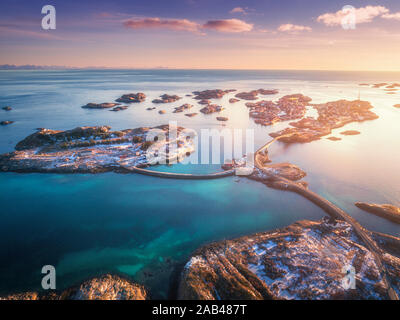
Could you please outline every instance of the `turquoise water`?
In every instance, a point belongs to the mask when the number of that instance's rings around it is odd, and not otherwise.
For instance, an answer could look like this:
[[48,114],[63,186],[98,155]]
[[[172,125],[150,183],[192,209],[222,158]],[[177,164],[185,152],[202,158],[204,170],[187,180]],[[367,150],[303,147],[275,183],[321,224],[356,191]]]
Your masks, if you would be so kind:
[[[41,281],[41,267],[46,264],[55,265],[57,272],[57,288],[62,289],[94,275],[106,272],[118,272],[126,274],[148,287],[155,298],[167,298],[174,268],[182,264],[194,250],[205,243],[285,226],[295,221],[305,219],[320,219],[325,213],[298,195],[270,189],[259,183],[243,178],[232,177],[220,180],[200,181],[164,180],[146,176],[109,173],[94,175],[22,174],[0,172],[0,293],[38,289]],[[268,133],[288,125],[283,123],[270,128],[258,127],[249,117],[243,102],[231,105],[226,101],[232,96],[225,96],[220,102],[227,108],[221,113],[230,119],[224,127],[213,116],[199,115],[193,118],[171,113],[174,107],[193,100],[187,96],[177,103],[157,107],[168,112],[164,115],[145,110],[152,102],[129,106],[128,110],[116,113],[105,110],[87,110],[79,107],[89,102],[111,102],[124,93],[144,91],[150,101],[163,93],[184,95],[193,91],[213,88],[246,90],[262,88],[278,88],[281,95],[300,92],[308,95],[318,102],[340,99],[356,99],[359,89],[358,82],[400,81],[400,74],[356,73],[178,70],[75,70],[71,71],[0,71],[0,106],[10,105],[14,109],[10,112],[0,111],[0,120],[14,120],[14,124],[0,128],[0,153],[12,151],[16,143],[39,127],[55,129],[68,129],[83,125],[111,125],[114,130],[164,124],[171,120],[177,121],[179,125],[197,130],[204,128],[250,128],[255,129],[255,147],[261,146],[269,139]],[[362,135],[343,137],[343,141],[335,142],[324,139],[312,143],[287,147],[278,143],[271,148],[271,158],[276,161],[289,161],[298,165],[306,171],[310,188],[339,205],[370,229],[399,235],[399,226],[361,211],[353,205],[353,201],[383,202],[399,205],[400,157],[399,139],[400,133],[400,111],[392,107],[398,98],[384,94],[383,90],[360,88],[362,98],[372,102],[380,120],[347,126],[341,131],[356,128]],[[154,170],[181,172],[211,172],[219,169],[219,165],[181,165],[161,166]],[[197,112],[202,107],[195,105],[191,112]]]

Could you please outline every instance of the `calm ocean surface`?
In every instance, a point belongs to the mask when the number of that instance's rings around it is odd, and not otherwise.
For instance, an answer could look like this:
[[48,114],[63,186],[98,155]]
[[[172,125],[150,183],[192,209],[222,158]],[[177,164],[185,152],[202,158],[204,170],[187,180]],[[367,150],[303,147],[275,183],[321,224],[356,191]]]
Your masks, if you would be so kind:
[[[172,272],[176,266],[185,262],[191,252],[205,243],[285,226],[301,219],[319,219],[325,215],[320,209],[298,195],[270,189],[259,183],[243,178],[232,177],[220,180],[196,181],[163,180],[152,177],[109,173],[93,175],[26,174],[0,173],[0,293],[40,289],[41,267],[46,264],[55,265],[57,272],[57,288],[62,289],[95,275],[107,272],[123,273],[149,288],[154,298],[167,298]],[[173,119],[181,126],[198,130],[203,128],[251,128],[255,130],[255,146],[259,147],[269,140],[268,133],[286,127],[285,123],[266,128],[255,125],[249,117],[244,102],[229,105],[230,94],[220,100],[226,109],[219,115],[230,117],[225,127],[211,115],[200,114],[194,118],[172,113],[173,108],[187,102],[196,105],[189,112],[197,112],[201,107],[188,96],[177,102],[156,107],[168,111],[163,115],[145,109],[152,106],[151,100],[164,93],[184,95],[196,90],[221,88],[244,90],[276,88],[281,92],[272,99],[291,93],[302,93],[311,97],[316,103],[342,99],[357,99],[360,89],[361,99],[370,101],[380,118],[374,121],[348,125],[333,132],[336,137],[341,131],[355,129],[362,133],[357,136],[342,136],[343,141],[333,142],[324,138],[316,142],[288,146],[278,143],[271,147],[270,156],[274,162],[291,162],[305,169],[310,188],[338,205],[361,222],[366,228],[395,235],[400,235],[399,226],[360,210],[352,204],[356,201],[389,203],[400,206],[400,111],[392,106],[400,102],[399,95],[387,95],[383,90],[357,86],[362,82],[400,82],[400,73],[363,73],[275,71],[156,70],[74,70],[70,71],[0,71],[0,107],[8,105],[14,107],[11,112],[0,110],[0,121],[13,120],[14,124],[0,128],[0,153],[12,151],[16,143],[40,127],[62,130],[91,125],[110,125],[115,130],[164,124]],[[149,96],[145,103],[131,105],[129,109],[121,112],[81,109],[88,102],[112,102],[122,94],[140,91]],[[209,172],[219,170],[219,165],[180,165],[154,169],[181,172]]]

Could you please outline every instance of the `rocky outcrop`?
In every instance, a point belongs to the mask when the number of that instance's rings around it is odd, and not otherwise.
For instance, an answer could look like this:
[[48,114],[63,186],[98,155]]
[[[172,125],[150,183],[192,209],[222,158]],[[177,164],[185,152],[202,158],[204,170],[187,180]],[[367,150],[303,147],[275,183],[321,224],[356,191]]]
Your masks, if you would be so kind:
[[375,214],[391,221],[400,224],[400,208],[389,204],[381,204],[383,205],[376,204],[372,204],[360,202],[356,202],[355,205],[359,208],[370,213]]
[[391,84],[386,87],[388,89],[400,88],[400,83],[393,83]]
[[100,277],[94,278],[84,282],[80,285],[76,287],[70,288],[60,293],[54,292],[48,294],[44,293],[30,292],[19,294],[14,294],[3,297],[0,297],[0,300],[148,300],[148,294],[144,287],[133,282],[125,278],[115,275],[107,274]]
[[[316,222],[302,221],[281,229],[243,237],[235,240],[223,241],[204,246],[194,253],[184,268],[180,282],[178,299],[225,300],[246,299],[388,299],[387,289],[374,257],[357,236],[351,226],[344,221],[324,219]],[[394,288],[399,292],[400,288],[400,258],[387,252],[384,256],[384,262],[388,267],[388,275]],[[355,271],[355,289],[350,289],[345,277],[351,271]],[[375,238],[383,238],[374,233]]]
[[117,106],[119,107],[115,107],[109,111],[111,111],[116,112],[128,109],[128,106]]
[[210,104],[200,110],[203,114],[211,114],[217,112],[219,112],[223,110],[222,106],[214,104]]
[[14,123],[14,121],[2,121],[1,120],[0,125],[4,126],[9,125]]
[[343,139],[337,137],[331,136],[333,137],[329,137],[326,139],[333,141],[339,141]]
[[229,120],[228,117],[217,117],[215,118],[219,121],[228,121]]
[[229,101],[229,103],[233,104],[240,101],[239,99],[234,98],[230,98]]
[[91,109],[103,109],[112,108],[120,104],[116,103],[103,103],[99,104],[93,103],[89,103],[84,106],[82,106],[82,108]]
[[193,117],[197,115],[199,113],[187,113],[189,114],[185,114],[185,116],[189,117]]
[[198,104],[203,105],[208,105],[212,102],[211,101],[206,99],[203,99],[199,101]]
[[159,99],[155,99],[151,102],[158,104],[165,103],[169,103],[174,102],[182,98],[177,95],[172,95],[164,94],[162,95],[161,95]]
[[193,107],[193,105],[189,104],[184,104],[178,107],[175,107],[174,111],[172,112],[175,113],[180,113]]
[[[0,171],[26,172],[93,173],[112,171],[119,172],[126,172],[134,167],[141,167],[161,163],[169,159],[179,160],[194,151],[194,147],[190,138],[189,140],[182,131],[183,127],[171,128],[166,125],[153,128],[144,128],[128,129],[121,131],[111,131],[109,126],[91,127],[79,127],[71,130],[63,131],[40,129],[17,144],[15,152],[0,155]],[[157,135],[163,133],[164,139],[146,141],[150,130],[153,134],[157,129]],[[169,131],[177,133],[169,140]]]
[[390,85],[387,83],[376,83],[375,85],[374,83],[372,87],[375,88],[379,88],[384,87]]
[[344,131],[339,134],[350,136],[348,135],[359,135],[360,133],[359,131],[353,130],[346,130],[348,131]]
[[255,90],[248,92],[241,92],[236,94],[235,97],[244,100],[257,100],[258,98],[258,92]]
[[62,299],[75,300],[144,300],[148,299],[148,295],[144,287],[139,285],[119,276],[107,274],[98,278],[94,278],[83,283],[78,287],[67,290],[61,294]]
[[228,93],[235,91],[237,90],[233,89],[225,90],[217,89],[213,89],[215,90],[212,90],[196,91],[192,93],[196,96],[194,96],[194,99],[199,100],[219,99],[221,98]]
[[263,168],[263,172],[258,171],[256,170],[251,178],[256,180],[265,181],[268,185],[269,176],[278,176],[292,181],[296,181],[300,180],[306,176],[306,172],[305,172],[297,166],[293,164],[289,163],[285,163],[267,164],[272,161],[270,161],[269,156],[265,154],[263,155],[257,155],[263,159],[258,159],[265,164]]
[[140,93],[135,93],[125,94],[116,100],[117,102],[130,103],[137,103],[144,102],[146,98],[146,96],[144,93],[138,92]]
[[258,96],[259,94],[264,95],[273,95],[279,93],[279,91],[275,89],[271,90],[259,89],[258,90],[254,90],[249,92],[241,92],[235,95],[236,98],[239,98],[245,100],[254,100],[258,99]]

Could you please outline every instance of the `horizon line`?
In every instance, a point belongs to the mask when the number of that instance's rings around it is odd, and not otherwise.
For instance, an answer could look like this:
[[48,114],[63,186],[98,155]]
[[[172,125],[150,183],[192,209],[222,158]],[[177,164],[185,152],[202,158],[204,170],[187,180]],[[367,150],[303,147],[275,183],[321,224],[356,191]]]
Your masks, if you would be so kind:
[[[117,67],[95,66],[85,66],[83,67],[77,66],[38,65],[28,64],[22,65],[8,64],[0,64],[0,71],[19,71],[17,70],[42,71],[47,70],[47,71],[63,69],[61,70],[85,70],[92,69],[101,70],[208,70],[212,71],[215,70],[224,71],[222,70],[231,71],[302,71],[325,72],[375,72],[400,73],[400,69],[398,70],[366,70],[334,69],[297,69],[263,68],[202,68],[164,67],[123,67],[125,66]],[[11,67],[9,68],[3,68],[5,67]]]

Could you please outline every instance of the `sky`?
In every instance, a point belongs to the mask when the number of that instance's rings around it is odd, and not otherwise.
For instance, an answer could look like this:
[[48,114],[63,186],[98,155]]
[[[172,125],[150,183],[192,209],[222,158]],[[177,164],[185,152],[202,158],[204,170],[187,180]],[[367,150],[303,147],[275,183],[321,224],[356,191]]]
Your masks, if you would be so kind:
[[[253,0],[249,1],[193,0],[113,0],[54,0],[0,0],[0,64],[26,65],[24,64],[83,67],[134,68],[238,69],[354,70],[373,71],[400,71],[400,0],[371,1],[367,0]],[[42,7],[51,4],[56,10],[56,30],[46,30],[42,29]]]

